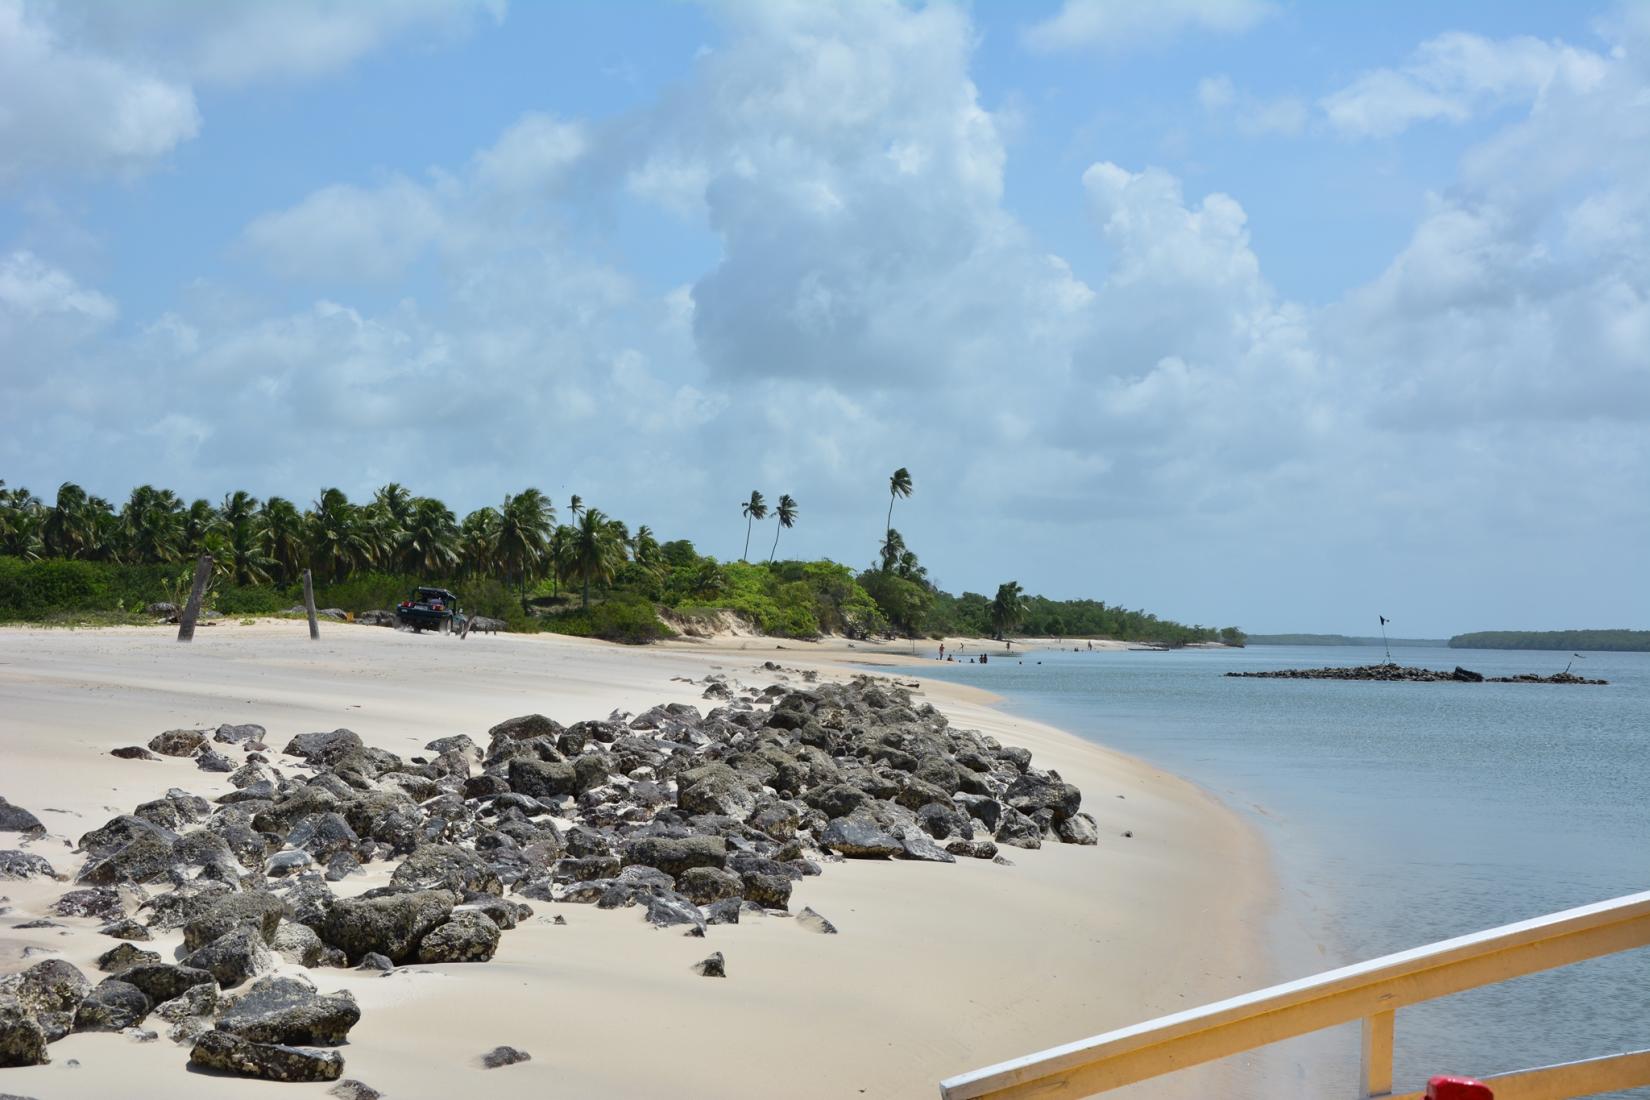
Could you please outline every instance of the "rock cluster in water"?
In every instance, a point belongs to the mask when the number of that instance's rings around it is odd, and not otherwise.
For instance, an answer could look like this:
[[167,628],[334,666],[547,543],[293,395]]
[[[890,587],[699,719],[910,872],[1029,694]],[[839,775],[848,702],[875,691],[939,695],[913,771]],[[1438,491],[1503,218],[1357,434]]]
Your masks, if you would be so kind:
[[1469,682],[1571,684],[1604,685],[1606,680],[1585,678],[1566,672],[1548,675],[1522,674],[1514,676],[1490,677],[1458,666],[1451,672],[1386,663],[1366,666],[1261,671],[1227,672],[1228,677],[1253,678],[1346,680],[1413,682]]
[[[713,675],[704,695],[726,702],[706,715],[683,703],[567,726],[535,714],[493,726],[485,749],[464,734],[432,740],[423,755],[404,760],[343,729],[292,737],[282,753],[301,762],[284,771],[272,763],[259,725],[166,731],[141,753],[191,757],[214,772],[227,750],[245,754],[227,773],[233,790],[211,801],[176,788],[78,838],[85,859],[76,884],[51,907],[54,916],[95,920],[117,943],[99,958],[97,983],[66,961],[50,959],[0,980],[0,1066],[44,1063],[48,1044],[74,1031],[101,1030],[154,1038],[139,1025],[158,1016],[198,1067],[279,1081],[336,1081],[343,1071],[342,1044],[361,1014],[349,992],[323,993],[308,977],[274,974],[277,956],[305,968],[485,962],[536,901],[636,908],[648,923],[696,935],[752,911],[788,911],[793,883],[834,859],[1003,860],[998,845],[1036,849],[1046,840],[1094,845],[1098,833],[1076,787],[1033,765],[1030,752],[960,729],[904,689],[862,678],[809,691],[740,689]],[[341,898],[330,887],[376,860],[399,860],[388,885]],[[25,851],[0,851],[0,876],[16,878],[56,874],[48,861]],[[0,799],[0,828],[37,836],[45,831],[33,814]],[[158,931],[182,931],[183,943],[173,962],[139,945]],[[836,933],[826,917],[805,908],[795,921],[809,932]],[[727,973],[719,952],[695,969],[709,977]]]

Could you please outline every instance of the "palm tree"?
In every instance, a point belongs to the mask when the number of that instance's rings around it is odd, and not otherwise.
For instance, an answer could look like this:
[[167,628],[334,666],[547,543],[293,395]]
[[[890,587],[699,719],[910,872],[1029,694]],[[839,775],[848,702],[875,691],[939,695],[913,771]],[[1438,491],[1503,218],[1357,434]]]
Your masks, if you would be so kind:
[[45,552],[42,534],[46,512],[45,505],[26,488],[4,489],[4,481],[0,479],[0,552],[27,561],[38,560]]
[[562,551],[561,563],[568,580],[579,580],[582,584],[582,606],[588,609],[590,584],[593,580],[605,584],[610,583],[624,559],[623,545],[616,524],[596,508],[585,509],[577,525],[571,528],[571,534]]
[[794,527],[798,514],[798,504],[789,494],[782,494],[775,508],[775,514],[777,522],[774,542],[770,552],[769,562],[773,562],[781,530]]
[[1019,622],[1024,613],[1023,589],[1018,582],[1011,581],[1000,585],[990,609],[991,621],[997,638],[1002,638],[1006,632]]
[[517,580],[519,594],[525,607],[525,585],[544,563],[549,539],[554,525],[555,509],[542,492],[535,488],[528,488],[513,496],[507,496],[501,508],[497,552],[500,565]]
[[494,572],[499,568],[497,555],[498,539],[502,522],[499,512],[491,507],[484,507],[468,514],[463,521],[458,538],[459,552],[461,556],[461,571],[468,576],[483,576]]
[[206,499],[196,499],[191,504],[183,520],[183,545],[185,553],[192,558],[207,552],[207,537],[219,526],[219,515]]
[[292,502],[280,497],[270,497],[263,504],[259,512],[263,555],[270,561],[278,578],[284,582],[296,580],[302,569],[306,558],[306,543],[303,516]]
[[927,584],[927,570],[919,563],[916,553],[906,548],[898,556],[897,560],[894,564],[893,571],[898,577],[921,584]]
[[95,521],[91,516],[88,496],[83,488],[72,482],[65,482],[60,485],[54,506],[45,513],[41,534],[45,551],[52,556],[74,559],[88,556],[95,533]]
[[572,494],[570,499],[568,511],[571,519],[576,522],[584,511],[584,505],[580,494]]
[[172,490],[158,490],[149,485],[142,485],[132,490],[120,514],[121,534],[125,559],[132,564],[166,563],[177,560],[183,525],[182,504]]
[[374,504],[384,512],[398,529],[404,529],[413,513],[417,501],[401,483],[391,482],[378,489],[374,495]]
[[397,557],[401,567],[412,572],[441,577],[448,576],[457,564],[459,532],[453,513],[441,501],[431,498],[421,497],[413,499],[406,522],[402,527]]
[[238,490],[226,496],[219,510],[221,521],[216,530],[209,533],[206,540],[213,554],[219,572],[234,584],[242,586],[266,583],[270,578],[268,568],[275,563],[263,551],[264,542],[259,523],[258,501],[245,491]]
[[637,530],[631,542],[632,559],[649,570],[655,569],[659,563],[660,546],[650,526],[643,523]]
[[891,530],[891,517],[894,500],[902,497],[909,498],[913,491],[913,483],[909,471],[904,467],[900,467],[889,478],[890,501],[885,528]]
[[375,550],[372,533],[359,514],[361,510],[350,503],[344,493],[336,488],[326,488],[306,517],[311,564],[333,580],[341,580],[374,560]]
[[882,572],[891,572],[900,560],[902,554],[907,552],[903,538],[898,531],[890,527],[886,533],[885,539],[879,550]]
[[740,561],[745,561],[748,556],[748,547],[753,521],[765,518],[768,510],[763,496],[759,491],[753,490],[748,501],[744,502],[741,506],[741,512],[747,519],[747,535],[744,552]]

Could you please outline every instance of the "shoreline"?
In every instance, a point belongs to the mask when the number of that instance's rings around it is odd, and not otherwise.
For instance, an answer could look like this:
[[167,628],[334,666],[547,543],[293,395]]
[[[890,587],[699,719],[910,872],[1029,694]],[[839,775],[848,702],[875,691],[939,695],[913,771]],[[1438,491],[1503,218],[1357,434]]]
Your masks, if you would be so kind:
[[[840,937],[806,937],[777,919],[713,930],[715,945],[651,931],[630,911],[544,903],[486,965],[422,968],[385,980],[340,970],[307,971],[321,989],[351,988],[364,1017],[348,1048],[346,1073],[392,1095],[480,1086],[472,1057],[501,1042],[532,1050],[536,1061],[487,1074],[484,1086],[502,1096],[538,1094],[548,1085],[607,1095],[713,1095],[786,1078],[824,1035],[856,1052],[787,1089],[798,1096],[927,1094],[942,1077],[1261,986],[1273,979],[1265,934],[1276,890],[1264,841],[1249,823],[1194,783],[1064,731],[1008,713],[981,689],[924,681],[921,692],[955,722],[1021,745],[1084,790],[1083,808],[1100,822],[1101,846],[1008,850],[1016,866],[841,862],[798,884],[793,909],[810,904],[843,928]],[[450,732],[476,735],[503,718],[537,711],[566,722],[675,700],[710,709],[694,683],[716,668],[755,686],[814,669],[821,678],[843,678],[866,658],[900,657],[884,647],[823,646],[752,638],[631,648],[556,636],[492,636],[461,641],[331,625],[314,644],[289,622],[203,632],[189,648],[145,627],[50,632],[0,627],[0,686],[15,703],[0,738],[8,763],[7,797],[37,807],[53,834],[73,836],[173,784],[211,796],[223,783],[185,761],[118,761],[106,752],[172,727],[261,721],[274,744],[293,733],[344,726],[398,753]],[[117,1075],[151,1073],[170,1095],[235,1095],[259,1084],[183,1073],[184,1048],[105,1035],[74,1035],[52,1046],[53,1066],[4,1072],[0,1086],[58,1096],[96,1096]],[[0,927],[0,971],[17,970],[22,943],[53,947],[82,968],[112,942],[93,933],[16,932]],[[727,951],[730,979],[709,989],[684,968],[712,948]],[[68,885],[8,882],[18,918]],[[1217,1074],[1229,1093],[1233,1068],[1218,1066],[1158,1082],[1162,1095],[1183,1095],[1206,1074]],[[656,1067],[636,1066],[617,1019],[646,1034]],[[719,1051],[728,1034],[748,1039],[732,1064]],[[68,850],[54,840],[32,849],[64,860]],[[550,913],[565,914],[569,928],[548,926]],[[447,1014],[461,1005],[464,1025],[454,1028]]]

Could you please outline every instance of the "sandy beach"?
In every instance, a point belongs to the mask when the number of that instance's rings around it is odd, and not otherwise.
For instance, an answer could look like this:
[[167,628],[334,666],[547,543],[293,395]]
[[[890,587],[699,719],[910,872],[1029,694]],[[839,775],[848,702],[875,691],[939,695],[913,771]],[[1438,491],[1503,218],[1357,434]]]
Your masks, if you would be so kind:
[[[1101,833],[1098,847],[1052,844],[1035,851],[1006,850],[1014,866],[846,860],[796,884],[791,911],[810,906],[838,925],[839,936],[812,936],[784,917],[756,917],[691,938],[647,926],[635,910],[540,902],[487,963],[406,966],[387,976],[338,968],[306,971],[321,990],[351,989],[363,1014],[344,1047],[345,1073],[397,1098],[485,1092],[488,1096],[929,1096],[945,1076],[1266,984],[1274,978],[1260,946],[1272,889],[1263,846],[1236,816],[1190,783],[1052,728],[1007,717],[983,691],[927,684],[920,692],[958,725],[1022,746],[1078,788]],[[76,837],[174,785],[210,798],[231,788],[187,759],[121,760],[108,753],[172,728],[260,722],[274,751],[294,734],[345,727],[371,745],[411,756],[433,738],[464,732],[481,741],[497,721],[534,711],[566,723],[676,701],[710,708],[697,681],[714,671],[751,686],[846,678],[862,662],[898,677],[902,647],[731,639],[628,648],[549,635],[448,638],[329,623],[315,644],[296,621],[206,627],[185,647],[166,629],[0,630],[0,794],[40,816],[51,835],[22,845],[72,877],[81,861],[70,849]],[[324,1095],[327,1086],[265,1083],[186,1072],[187,1048],[108,1034],[74,1034],[50,1046],[52,1065],[0,1071],[0,1090],[34,1097]],[[13,926],[41,915],[69,883],[34,880],[4,883],[9,908],[0,919],[0,975],[26,967],[25,948],[45,948],[97,978],[93,959],[114,944],[88,919],[62,919],[63,928],[19,930]],[[531,1052],[532,1062],[483,1071],[477,1056],[503,1043]],[[713,949],[726,954],[728,979],[709,982],[689,968]],[[1171,1097],[1203,1092],[1197,1076],[1182,1076],[1150,1090]],[[344,894],[384,882],[389,864],[336,886]],[[181,938],[173,932],[148,943],[168,957]]]

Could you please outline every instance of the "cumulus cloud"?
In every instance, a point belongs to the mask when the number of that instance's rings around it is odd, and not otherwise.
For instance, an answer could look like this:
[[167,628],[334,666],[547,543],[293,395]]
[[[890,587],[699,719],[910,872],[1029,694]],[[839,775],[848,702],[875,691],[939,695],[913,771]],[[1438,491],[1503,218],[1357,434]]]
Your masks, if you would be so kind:
[[1373,70],[1323,99],[1320,105],[1332,127],[1350,137],[1391,137],[1420,122],[1440,120],[1459,124],[1488,111],[1516,103],[1530,103],[1556,90],[1586,92],[1602,81],[1610,61],[1598,53],[1526,36],[1497,40],[1469,33],[1450,32],[1424,42],[1403,66]]
[[1298,135],[1306,128],[1310,113],[1306,103],[1297,97],[1289,96],[1265,99],[1240,91],[1226,75],[1216,75],[1199,80],[1196,91],[1199,103],[1210,117],[1230,121],[1234,128],[1244,136]]
[[168,79],[147,68],[69,45],[19,0],[0,0],[0,103],[8,105],[0,109],[0,186],[33,173],[129,171],[165,154],[197,134],[201,120],[189,85]]
[[143,170],[201,132],[202,121],[194,89],[200,84],[239,86],[260,81],[309,79],[334,73],[375,49],[419,34],[460,35],[481,18],[502,19],[504,0],[406,0],[359,3],[330,0],[204,4],[183,0],[62,6],[30,0],[0,0],[0,105],[0,171],[0,187],[34,176],[63,174],[124,175]]
[[1154,3],[1140,3],[1129,0],[1065,0],[1058,12],[1048,19],[1027,28],[1023,36],[1027,47],[1044,52],[1099,47],[1113,49],[1160,42],[1187,32],[1235,33],[1245,31],[1275,13],[1276,5],[1266,0],[1160,0]]

